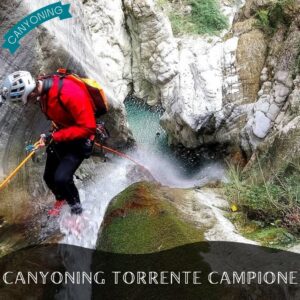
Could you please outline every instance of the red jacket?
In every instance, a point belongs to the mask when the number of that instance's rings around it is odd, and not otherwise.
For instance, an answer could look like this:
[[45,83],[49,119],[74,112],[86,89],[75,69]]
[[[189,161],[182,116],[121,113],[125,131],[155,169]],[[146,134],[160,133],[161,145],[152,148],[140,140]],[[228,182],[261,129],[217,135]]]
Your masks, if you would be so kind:
[[59,78],[58,76],[54,76],[53,84],[48,93],[48,96],[44,96],[42,100],[42,110],[50,120],[51,120],[57,125],[59,129],[53,133],[53,141],[58,142],[70,141],[76,139],[89,138],[95,134],[96,130],[96,122],[90,96],[84,84],[77,83],[70,79],[66,78],[63,79],[63,85],[61,90],[60,97],[62,103],[61,105],[58,99],[58,88]]

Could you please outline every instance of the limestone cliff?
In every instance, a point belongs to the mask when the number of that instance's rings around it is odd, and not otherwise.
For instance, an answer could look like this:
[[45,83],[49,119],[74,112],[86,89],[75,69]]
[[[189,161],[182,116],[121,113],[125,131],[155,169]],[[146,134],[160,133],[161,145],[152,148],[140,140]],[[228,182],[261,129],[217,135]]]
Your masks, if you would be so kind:
[[[212,143],[219,143],[232,146],[235,151],[242,151],[248,159],[257,151],[266,151],[272,145],[274,138],[279,139],[284,136],[289,137],[289,130],[297,130],[297,114],[292,114],[290,107],[298,107],[294,100],[297,93],[299,66],[300,33],[299,28],[299,1],[246,1],[245,5],[236,13],[231,30],[222,38],[213,38],[208,42],[206,38],[194,38],[180,37],[178,41],[179,57],[179,69],[178,76],[172,81],[175,93],[169,102],[163,102],[165,113],[162,118],[162,124],[169,134],[169,141],[174,144],[181,143],[185,146],[193,148]],[[288,143],[294,144],[290,138]]]

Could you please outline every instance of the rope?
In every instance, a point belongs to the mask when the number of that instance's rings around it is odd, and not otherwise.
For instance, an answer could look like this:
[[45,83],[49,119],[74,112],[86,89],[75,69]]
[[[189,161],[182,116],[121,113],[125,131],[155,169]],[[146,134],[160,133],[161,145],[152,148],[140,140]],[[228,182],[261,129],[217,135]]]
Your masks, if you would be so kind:
[[[30,145],[26,147],[27,151],[31,151],[23,161],[13,170],[10,174],[0,185],[0,190],[2,190],[9,182],[19,171],[31,158],[35,153],[35,152],[41,145],[39,141],[34,144],[35,145]],[[100,144],[99,143],[95,143],[96,146],[102,149],[104,149],[117,155],[123,158],[125,158],[131,161],[142,168],[143,169],[148,171],[149,172],[144,166],[129,156],[123,153],[116,150]]]
[[9,182],[18,172],[27,162],[35,153],[35,152],[40,146],[40,142],[36,142],[33,146],[34,146],[31,151],[25,159],[14,169],[11,173],[0,185],[0,190],[2,190]]
[[142,168],[148,171],[149,172],[146,167],[145,167],[135,160],[129,156],[123,153],[116,150],[100,144],[99,143],[95,143],[96,146],[102,149],[104,149],[115,154],[119,156],[127,159],[131,161]]

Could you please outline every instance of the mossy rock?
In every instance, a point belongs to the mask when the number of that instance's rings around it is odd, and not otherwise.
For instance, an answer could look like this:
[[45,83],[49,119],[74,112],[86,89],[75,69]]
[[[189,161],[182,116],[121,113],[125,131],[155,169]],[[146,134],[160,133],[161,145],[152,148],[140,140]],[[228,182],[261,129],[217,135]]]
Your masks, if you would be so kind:
[[140,182],[132,185],[118,195],[113,199],[108,207],[100,230],[97,244],[97,248],[106,251],[118,253],[138,254],[156,252],[182,245],[202,241],[203,239],[203,230],[198,229],[191,223],[184,221],[182,215],[174,205],[175,201],[180,201],[180,193],[174,193],[174,189],[169,189],[156,183]]

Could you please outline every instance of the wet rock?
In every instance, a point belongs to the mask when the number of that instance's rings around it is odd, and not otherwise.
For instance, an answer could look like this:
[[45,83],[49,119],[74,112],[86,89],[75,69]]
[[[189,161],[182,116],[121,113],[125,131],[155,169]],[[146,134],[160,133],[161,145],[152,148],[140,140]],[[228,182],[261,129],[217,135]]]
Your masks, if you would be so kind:
[[102,223],[98,238],[97,248],[105,251],[123,253],[145,253],[156,252],[192,242],[201,241],[203,238],[202,230],[197,229],[191,224],[180,219],[180,213],[173,203],[177,197],[174,193],[170,193],[160,185],[145,182],[135,184],[129,187],[115,198],[108,207]]
[[175,247],[181,245],[203,240],[218,240],[251,242],[235,234],[233,225],[223,216],[221,208],[226,208],[228,204],[214,193],[207,189],[195,191],[191,190],[177,189],[165,187],[154,183],[141,182],[132,185],[115,197],[109,205],[105,214],[98,237],[97,248],[105,251],[121,253],[145,253],[156,252]]
[[146,167],[135,165],[129,165],[127,168],[126,176],[130,182],[141,181],[151,181],[155,182],[156,181],[152,174],[151,175],[150,171],[145,168]]

